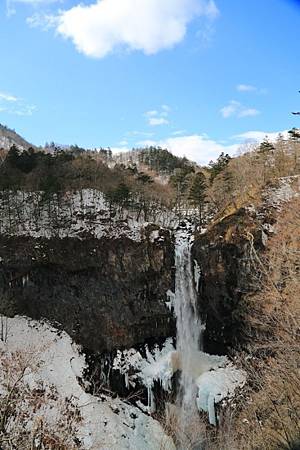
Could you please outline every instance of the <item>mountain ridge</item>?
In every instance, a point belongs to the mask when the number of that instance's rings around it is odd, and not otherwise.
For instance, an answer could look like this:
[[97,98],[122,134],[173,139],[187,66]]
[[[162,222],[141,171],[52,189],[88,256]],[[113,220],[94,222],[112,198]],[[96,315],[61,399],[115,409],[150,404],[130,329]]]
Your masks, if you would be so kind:
[[25,150],[31,147],[36,148],[36,146],[30,143],[14,130],[2,124],[0,124],[0,148],[4,149],[5,150],[9,150],[11,146],[15,145],[21,150]]

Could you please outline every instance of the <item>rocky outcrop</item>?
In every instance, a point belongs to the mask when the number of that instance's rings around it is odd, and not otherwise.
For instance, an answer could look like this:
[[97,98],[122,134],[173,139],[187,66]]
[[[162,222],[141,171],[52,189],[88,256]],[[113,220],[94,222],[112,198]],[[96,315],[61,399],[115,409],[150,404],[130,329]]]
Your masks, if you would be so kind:
[[23,314],[36,319],[45,318],[59,323],[78,343],[95,352],[136,345],[150,338],[158,339],[172,335],[174,324],[166,304],[166,292],[172,284],[173,246],[168,231],[160,231],[161,240],[152,242],[146,239],[141,242],[135,242],[123,237],[119,239],[89,239],[81,240],[69,238],[61,239],[34,239],[30,237],[0,237],[0,286],[1,312],[8,314]]
[[70,214],[64,203],[56,205],[56,215],[50,201],[33,206],[23,202],[24,207],[12,208],[13,203],[24,197],[19,193],[17,198],[10,193],[10,204],[5,196],[1,207],[0,254],[0,304],[2,313],[11,315],[22,314],[35,319],[45,318],[60,325],[76,341],[89,351],[97,353],[142,344],[149,339],[159,341],[174,334],[174,319],[166,305],[166,292],[173,287],[174,245],[170,231],[154,224],[134,222],[134,226],[128,227],[126,218],[118,216],[105,209],[105,205],[95,201],[88,191],[74,211],[75,198]]
[[204,233],[196,238],[193,248],[193,257],[198,263],[201,270],[200,293],[199,298],[201,314],[206,324],[206,329],[204,333],[204,343],[207,351],[214,353],[226,353],[230,347],[234,347],[241,342],[243,327],[241,320],[242,297],[253,290],[249,252],[249,240],[247,236],[247,231],[255,234],[256,245],[260,245],[260,238],[256,222],[250,218],[248,212],[243,209],[213,226]]
[[277,184],[268,186],[262,194],[256,205],[248,205],[220,218],[209,225],[205,232],[196,236],[192,253],[201,270],[201,278],[199,300],[199,304],[202,316],[207,325],[204,334],[205,350],[211,353],[226,353],[234,348],[243,347],[252,336],[247,335],[249,329],[243,321],[245,309],[247,305],[247,296],[254,293],[261,288],[259,280],[261,266],[258,258],[268,246],[268,239],[276,230],[276,222],[282,206],[299,194],[299,177],[286,177],[278,180]]

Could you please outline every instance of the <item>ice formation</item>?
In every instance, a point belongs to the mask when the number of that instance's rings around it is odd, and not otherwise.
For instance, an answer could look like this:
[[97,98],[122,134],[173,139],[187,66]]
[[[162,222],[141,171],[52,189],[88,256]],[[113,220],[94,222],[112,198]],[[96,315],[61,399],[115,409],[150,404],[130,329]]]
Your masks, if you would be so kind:
[[[7,319],[8,332],[4,343],[0,339],[0,351],[7,353],[16,351],[30,355],[39,363],[34,371],[29,368],[25,371],[24,382],[33,389],[38,385],[42,383],[44,389],[49,390],[54,386],[61,399],[66,399],[79,409],[82,419],[78,424],[77,435],[86,450],[104,449],[119,450],[134,450],[138,449],[153,450],[163,448],[167,450],[175,450],[173,442],[163,431],[159,423],[139,409],[118,399],[112,399],[105,396],[97,397],[86,393],[82,387],[82,375],[85,364],[85,357],[79,353],[79,349],[65,332],[60,332],[46,323],[42,323],[22,317]],[[43,405],[34,411],[37,417],[42,415],[44,419],[52,422],[55,411]],[[0,376],[0,391],[2,390]]]
[[180,383],[179,402],[181,410],[181,420],[183,429],[193,414],[197,414],[197,409],[208,412],[210,424],[216,425],[215,405],[225,398],[231,397],[237,387],[241,387],[245,384],[246,378],[245,373],[232,365],[226,356],[209,355],[201,350],[201,334],[205,325],[200,321],[197,311],[197,291],[200,280],[200,269],[198,264],[193,264],[191,259],[192,229],[186,226],[178,230],[176,234],[175,259],[176,272],[175,277],[175,293],[169,290],[167,294],[168,299],[167,306],[176,314],[177,328],[177,345],[175,350],[171,339],[167,339],[162,347],[157,346],[151,350],[146,346],[145,350],[146,358],[134,349],[119,351],[113,363],[113,369],[118,370],[124,375],[128,387],[136,385],[137,380],[148,388],[148,412],[153,412],[156,408],[152,389],[155,381],[159,382],[164,390],[170,392],[172,388],[172,378],[175,372],[180,371]]

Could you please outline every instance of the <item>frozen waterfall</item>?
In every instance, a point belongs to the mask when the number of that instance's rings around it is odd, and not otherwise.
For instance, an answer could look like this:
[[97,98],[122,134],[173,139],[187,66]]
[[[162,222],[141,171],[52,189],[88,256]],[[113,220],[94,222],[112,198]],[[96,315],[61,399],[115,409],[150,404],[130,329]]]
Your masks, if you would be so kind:
[[194,278],[194,272],[191,257],[191,250],[193,239],[193,230],[184,222],[185,227],[180,227],[176,233],[175,254],[175,266],[176,270],[175,281],[175,289],[174,306],[177,322],[177,351],[181,369],[180,384],[180,389],[178,395],[178,399],[181,406],[182,420],[182,424],[195,414],[197,409],[196,402],[197,386],[195,380],[193,367],[201,349],[201,336],[203,327],[197,312],[197,293]]
[[[200,279],[200,269],[198,264],[192,260],[191,254],[194,237],[194,228],[187,219],[186,221],[182,221],[175,234],[175,292],[167,291],[168,300],[167,305],[176,315],[177,333],[175,349],[171,338],[166,340],[165,344],[160,348],[157,344],[152,350],[146,346],[146,357],[134,349],[120,351],[114,362],[114,368],[119,370],[126,375],[127,384],[135,384],[138,377],[147,388],[148,394],[148,413],[154,413],[155,407],[154,382],[159,382],[164,392],[171,392],[173,387],[172,378],[175,373],[179,373],[179,388],[177,392],[177,400],[175,405],[169,404],[167,408],[171,405],[170,412],[175,418],[179,448],[185,448],[184,443],[187,438],[190,442],[195,438],[197,443],[202,441],[198,411],[205,411],[208,415],[210,424],[216,425],[217,421],[215,404],[219,403],[225,398],[231,398],[234,394],[235,388],[244,386],[246,379],[245,373],[234,366],[226,356],[212,355],[203,352],[202,341],[202,333],[205,327],[201,322],[197,309],[197,292]],[[129,376],[129,372],[134,375]]]

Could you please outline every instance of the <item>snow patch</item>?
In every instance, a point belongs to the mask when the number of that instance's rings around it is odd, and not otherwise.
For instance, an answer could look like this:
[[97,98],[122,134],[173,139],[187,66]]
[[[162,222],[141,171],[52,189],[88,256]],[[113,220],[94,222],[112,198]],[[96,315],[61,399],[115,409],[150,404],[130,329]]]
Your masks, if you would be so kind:
[[0,234],[14,236],[30,236],[36,238],[44,238],[49,239],[55,237],[60,239],[68,237],[83,239],[88,235],[98,239],[103,237],[110,238],[117,238],[124,236],[136,241],[143,239],[145,235],[145,230],[150,222],[162,227],[169,227],[174,225],[176,216],[164,208],[159,208],[157,204],[151,206],[149,216],[146,221],[144,214],[133,209],[127,209],[108,204],[103,193],[94,189],[82,189],[81,191],[69,192],[62,194],[55,194],[47,195],[43,192],[7,191],[0,192]]
[[278,180],[278,186],[274,187],[270,187],[265,190],[264,195],[267,205],[272,207],[280,211],[281,205],[291,200],[299,195],[298,191],[300,186],[300,178],[297,174],[296,176],[283,177]]
[[[154,450],[164,448],[171,450],[175,449],[172,440],[165,435],[159,423],[138,409],[125,403],[118,399],[113,399],[103,396],[99,398],[86,393],[81,386],[80,382],[85,364],[85,358],[79,351],[79,347],[73,343],[70,337],[64,332],[59,332],[48,324],[35,321],[22,317],[16,317],[8,320],[8,334],[6,343],[0,341],[0,349],[6,353],[16,351],[34,353],[39,363],[34,373],[29,368],[25,373],[25,380],[29,387],[34,389],[40,382],[48,390],[53,385],[62,399],[66,398],[78,408],[81,414],[82,420],[78,425],[77,435],[86,450],[106,449],[119,450],[133,450],[137,449]],[[45,406],[44,415],[54,415]]]

